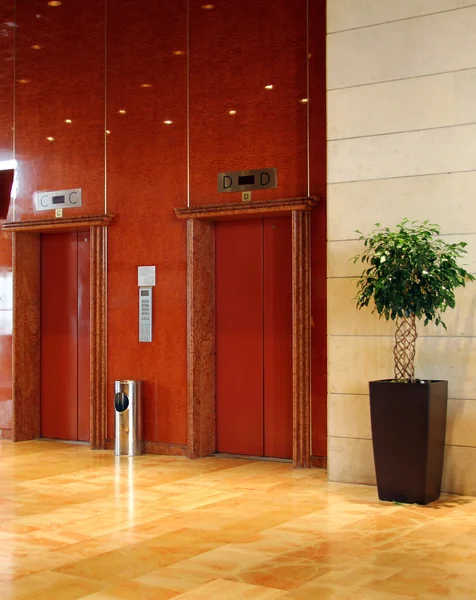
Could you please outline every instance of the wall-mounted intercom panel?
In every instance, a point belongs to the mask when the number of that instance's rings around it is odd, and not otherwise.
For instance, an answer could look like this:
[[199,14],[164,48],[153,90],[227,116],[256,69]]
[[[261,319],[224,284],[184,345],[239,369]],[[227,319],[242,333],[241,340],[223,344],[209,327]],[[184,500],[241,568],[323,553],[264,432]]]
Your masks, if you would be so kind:
[[139,342],[152,342],[152,287],[139,287]]
[[152,295],[153,288],[156,284],[156,266],[138,266],[138,273],[139,305],[139,342],[152,342]]
[[82,206],[82,190],[79,188],[55,191],[46,191],[36,192],[34,195],[34,199],[35,207],[37,211],[53,210],[70,208],[74,208]]

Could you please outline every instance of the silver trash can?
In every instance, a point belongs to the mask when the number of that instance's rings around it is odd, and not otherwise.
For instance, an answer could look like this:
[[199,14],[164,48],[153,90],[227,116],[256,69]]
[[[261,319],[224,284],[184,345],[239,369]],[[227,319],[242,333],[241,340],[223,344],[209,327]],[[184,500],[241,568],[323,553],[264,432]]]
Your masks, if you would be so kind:
[[115,382],[115,394],[114,398],[115,414],[115,456],[121,455],[135,456],[143,453],[142,420],[142,409],[141,382],[137,380],[121,380]]

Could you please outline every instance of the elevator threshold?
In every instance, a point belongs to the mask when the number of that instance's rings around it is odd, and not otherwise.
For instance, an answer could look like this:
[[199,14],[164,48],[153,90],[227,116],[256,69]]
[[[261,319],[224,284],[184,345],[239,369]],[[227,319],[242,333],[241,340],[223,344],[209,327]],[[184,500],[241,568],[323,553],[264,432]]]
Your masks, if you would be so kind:
[[65,440],[61,439],[45,438],[36,438],[35,442],[36,441],[43,442],[41,441],[49,442],[62,443],[67,444],[78,445],[89,446],[90,442],[75,440]]
[[258,461],[269,462],[292,463],[292,459],[271,457],[257,456],[244,455],[223,453],[214,453],[212,456],[219,458],[223,458]]

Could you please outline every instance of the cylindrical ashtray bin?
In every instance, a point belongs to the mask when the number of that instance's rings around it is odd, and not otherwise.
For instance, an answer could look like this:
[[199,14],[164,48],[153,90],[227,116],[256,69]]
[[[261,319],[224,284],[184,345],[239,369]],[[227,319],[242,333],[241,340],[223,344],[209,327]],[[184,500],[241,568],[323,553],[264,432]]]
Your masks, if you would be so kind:
[[115,416],[115,455],[137,456],[143,453],[142,422],[142,409],[141,382],[137,380],[120,380],[115,382],[115,394],[114,398]]

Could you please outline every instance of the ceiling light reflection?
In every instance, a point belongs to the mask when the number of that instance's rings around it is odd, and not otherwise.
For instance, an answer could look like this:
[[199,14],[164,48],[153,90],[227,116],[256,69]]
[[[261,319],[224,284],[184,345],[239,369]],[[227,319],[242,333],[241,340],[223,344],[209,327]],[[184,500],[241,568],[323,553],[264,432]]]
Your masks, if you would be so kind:
[[70,119],[65,119],[65,123],[68,124],[72,124],[72,120]]
[[177,50],[173,51],[173,54],[177,56],[181,56],[185,54],[186,53],[182,50]]
[[207,5],[202,5],[202,7],[201,8],[205,10],[211,10],[215,8],[215,5],[211,4],[205,4]]
[[169,125],[173,124],[173,121],[171,120],[166,120],[165,119],[164,124]]
[[265,89],[268,90],[272,90],[274,86],[271,84],[269,84],[265,86]]
[[42,46],[37,44],[31,46],[31,49],[36,50],[42,49]]
[[308,103],[309,99],[308,101],[308,98],[302,98],[300,101],[300,103],[304,103],[302,104]]
[[106,134],[110,135],[109,134],[112,132],[110,130],[106,129]]
[[230,110],[229,113],[229,115],[236,115],[237,113],[237,111],[233,109],[234,110]]
[[46,139],[50,142],[52,142],[56,139],[52,136],[48,136]]
[[142,85],[141,83],[141,88],[151,88],[152,86],[152,84],[148,83],[143,83]]
[[57,0],[50,0],[48,3],[49,6],[53,7],[57,7],[61,5],[62,3],[61,1]]
[[124,109],[120,109],[118,112],[119,114],[124,115],[125,115],[127,111]]

